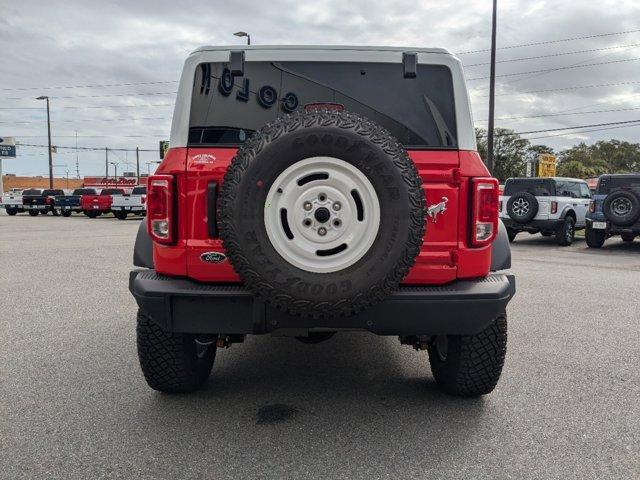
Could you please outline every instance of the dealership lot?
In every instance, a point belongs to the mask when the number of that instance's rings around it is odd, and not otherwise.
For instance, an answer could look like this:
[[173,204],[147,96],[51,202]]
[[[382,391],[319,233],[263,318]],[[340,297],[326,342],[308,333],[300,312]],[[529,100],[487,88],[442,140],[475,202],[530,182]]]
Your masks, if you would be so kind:
[[0,288],[3,293],[0,327],[1,371],[0,478],[560,478],[634,478],[640,476],[640,351],[638,339],[640,241],[625,245],[619,238],[608,240],[602,250],[589,250],[580,238],[571,248],[557,247],[553,239],[521,234],[512,247],[518,292],[510,307],[508,356],[502,379],[494,393],[482,399],[454,399],[438,392],[429,371],[426,354],[402,346],[394,339],[362,334],[339,334],[325,343],[309,346],[287,338],[254,337],[228,350],[220,350],[208,386],[198,393],[180,396],[160,395],[147,387],[138,368],[135,345],[135,304],[126,287],[138,219],[4,216],[0,216]]

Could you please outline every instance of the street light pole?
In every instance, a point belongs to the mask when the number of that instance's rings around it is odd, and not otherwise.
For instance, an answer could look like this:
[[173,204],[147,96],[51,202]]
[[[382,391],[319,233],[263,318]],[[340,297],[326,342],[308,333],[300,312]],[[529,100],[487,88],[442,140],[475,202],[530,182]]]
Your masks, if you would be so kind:
[[108,147],[105,147],[105,177],[107,180],[108,183],[108,176],[109,178],[108,169],[109,162],[108,157]]
[[50,105],[48,96],[41,96],[36,98],[39,100],[46,100],[47,110],[47,119],[48,141],[48,150],[49,172],[49,188],[52,189],[53,187],[53,172],[52,149],[51,136],[50,113]]
[[234,36],[241,37],[246,37],[247,39],[247,45],[251,45],[250,34],[247,34],[249,33],[243,31],[239,31],[239,32],[234,33]]
[[495,75],[496,53],[496,41],[497,9],[497,0],[493,0],[492,27],[491,53],[490,68],[490,81],[489,104],[489,114],[487,134],[487,167],[490,173],[493,174],[494,166],[494,116],[495,94]]
[[140,172],[139,153],[139,147],[136,147],[136,172],[137,182],[139,185],[140,181]]

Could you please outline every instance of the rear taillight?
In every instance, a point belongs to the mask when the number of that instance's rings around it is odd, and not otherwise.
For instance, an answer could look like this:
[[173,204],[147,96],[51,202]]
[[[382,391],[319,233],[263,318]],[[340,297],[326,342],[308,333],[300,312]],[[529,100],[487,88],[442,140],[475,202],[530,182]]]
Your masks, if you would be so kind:
[[154,241],[164,244],[170,244],[174,242],[174,230],[175,228],[173,216],[174,194],[174,177],[170,175],[156,175],[149,178],[148,182],[147,201],[147,225],[149,234]]
[[489,244],[496,238],[498,223],[498,200],[499,194],[498,181],[493,178],[474,178],[472,181],[472,200],[471,245],[478,247]]
[[551,204],[551,214],[556,214],[557,212],[558,207],[558,203],[556,201],[552,201]]
[[592,199],[589,203],[589,212],[591,213],[595,213],[595,203]]

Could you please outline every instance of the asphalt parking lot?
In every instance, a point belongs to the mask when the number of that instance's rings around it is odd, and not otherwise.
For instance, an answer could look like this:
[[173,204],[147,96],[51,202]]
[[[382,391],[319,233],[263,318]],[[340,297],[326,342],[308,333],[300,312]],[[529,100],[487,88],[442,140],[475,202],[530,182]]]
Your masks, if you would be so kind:
[[395,339],[363,334],[341,334],[319,345],[305,345],[289,338],[255,337],[218,354],[210,380],[203,392],[180,396],[163,395],[148,389],[138,368],[135,343],[135,304],[126,287],[137,220],[1,216],[0,221],[0,289],[3,293],[0,320],[0,477],[8,479],[67,478],[223,479],[228,478],[390,478],[640,478],[640,351],[639,328],[640,239],[632,244],[610,239],[602,250],[589,250],[581,239],[569,248],[556,247],[552,239],[522,234],[513,245],[513,271],[517,276],[518,292],[509,309],[509,343],[505,370],[495,393],[480,399],[457,399],[439,393],[431,377],[426,354],[401,345]]

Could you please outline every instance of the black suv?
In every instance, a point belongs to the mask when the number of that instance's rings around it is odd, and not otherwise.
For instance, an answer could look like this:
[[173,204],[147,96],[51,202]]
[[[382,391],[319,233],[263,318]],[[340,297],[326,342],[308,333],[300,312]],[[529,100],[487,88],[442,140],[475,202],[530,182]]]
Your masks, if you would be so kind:
[[633,174],[618,174],[604,175],[599,178],[593,201],[589,204],[589,211],[586,218],[586,241],[588,246],[592,248],[600,248],[608,237],[620,235],[623,241],[632,242],[636,236],[640,235],[640,173]]

